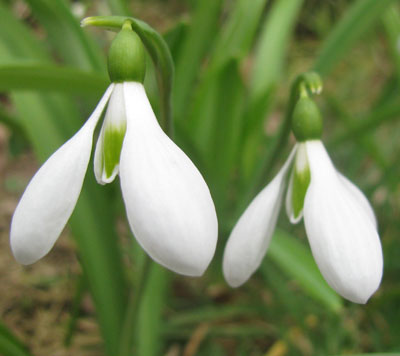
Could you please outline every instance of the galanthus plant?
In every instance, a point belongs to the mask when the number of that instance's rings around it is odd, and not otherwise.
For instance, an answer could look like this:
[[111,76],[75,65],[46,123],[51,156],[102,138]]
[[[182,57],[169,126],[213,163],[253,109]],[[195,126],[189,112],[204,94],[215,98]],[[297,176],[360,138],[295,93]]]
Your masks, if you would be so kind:
[[162,130],[154,114],[143,85],[145,73],[145,51],[140,38],[132,29],[130,21],[126,21],[111,45],[108,61],[109,74],[112,81],[93,113],[80,130],[45,162],[29,183],[13,215],[10,236],[11,247],[16,260],[23,264],[31,264],[46,255],[51,249],[70,217],[77,202],[91,155],[93,135],[97,123],[105,110],[105,117],[97,142],[94,158],[94,172],[99,184],[111,183],[119,173],[122,193],[130,226],[135,237],[144,250],[158,263],[178,273],[195,277],[203,274],[215,252],[218,228],[215,208],[208,188],[200,173],[188,157]]
[[260,265],[266,253],[274,231],[285,191],[286,191],[286,211],[291,223],[297,223],[303,218],[312,253],[322,274],[330,286],[346,299],[356,303],[365,303],[380,285],[383,266],[382,250],[375,215],[367,199],[359,189],[339,172],[335,168],[321,140],[322,128],[322,120],[317,107],[304,88],[294,110],[292,120],[292,129],[298,143],[296,144],[284,165],[275,177],[253,200],[242,215],[231,233],[224,252],[223,269],[225,278],[232,287],[238,287],[247,281]]

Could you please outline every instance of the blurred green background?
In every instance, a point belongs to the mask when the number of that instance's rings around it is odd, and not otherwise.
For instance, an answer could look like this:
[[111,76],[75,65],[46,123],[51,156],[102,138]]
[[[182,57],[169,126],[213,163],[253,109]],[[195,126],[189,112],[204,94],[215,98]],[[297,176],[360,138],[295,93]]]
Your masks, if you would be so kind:
[[[248,356],[400,354],[400,183],[400,3],[393,0],[134,0],[71,1],[63,0],[0,1],[0,286],[0,355],[9,356],[85,355]],[[106,53],[114,34],[101,29],[81,28],[79,24],[84,17],[109,14],[133,16],[145,21],[162,34],[170,49],[175,63],[174,89],[172,95],[175,140],[196,164],[208,183],[216,205],[220,227],[219,242],[215,258],[204,276],[196,279],[175,275],[155,264],[147,265],[144,254],[131,235],[126,221],[118,183],[103,187],[97,185],[90,165],[81,197],[66,231],[47,257],[30,267],[19,266],[12,257],[8,244],[9,222],[19,197],[38,166],[82,125],[107,87]],[[283,120],[288,111],[291,86],[297,75],[310,70],[318,71],[324,82],[324,90],[316,99],[324,118],[324,141],[336,166],[366,193],[377,214],[385,261],[383,284],[367,305],[361,306],[342,300],[323,280],[311,255],[302,223],[292,227],[283,212],[273,242],[259,271],[242,287],[231,290],[223,280],[221,262],[224,245],[235,222],[249,202],[280,168],[294,142]],[[154,109],[160,115],[160,95],[157,89],[156,73],[150,59],[145,85]]]

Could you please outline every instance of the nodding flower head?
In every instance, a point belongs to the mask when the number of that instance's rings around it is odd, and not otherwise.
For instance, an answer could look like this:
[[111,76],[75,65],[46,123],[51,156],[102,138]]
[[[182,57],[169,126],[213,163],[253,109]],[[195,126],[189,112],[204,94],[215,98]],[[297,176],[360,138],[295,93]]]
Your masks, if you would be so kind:
[[361,191],[339,172],[335,168],[320,138],[322,131],[322,121],[316,105],[308,98],[304,97],[299,100],[294,110],[292,127],[298,142],[283,167],[275,177],[253,200],[238,221],[230,236],[224,252],[223,269],[226,280],[234,288],[247,281],[260,265],[267,250],[275,228],[280,208],[286,190],[286,210],[291,223],[298,223],[303,217],[306,231],[313,255],[322,274],[330,286],[345,298],[356,303],[365,303],[378,288],[382,277],[383,262],[382,251],[375,216],[369,203]]
[[93,113],[80,130],[48,159],[30,181],[13,215],[10,236],[11,247],[16,260],[23,264],[31,264],[46,255],[53,246],[70,217],[78,199],[91,155],[94,130],[104,110],[105,117],[95,149],[94,168],[96,179],[101,184],[111,183],[119,174],[122,193],[130,226],[138,242],[155,261],[174,271],[185,275],[196,276],[203,274],[214,254],[218,230],[215,208],[208,188],[200,173],[188,157],[162,130],[155,116],[142,83],[145,75],[145,62],[144,49],[139,38],[132,30],[130,24],[126,23],[111,45],[109,60],[109,71],[112,81]]

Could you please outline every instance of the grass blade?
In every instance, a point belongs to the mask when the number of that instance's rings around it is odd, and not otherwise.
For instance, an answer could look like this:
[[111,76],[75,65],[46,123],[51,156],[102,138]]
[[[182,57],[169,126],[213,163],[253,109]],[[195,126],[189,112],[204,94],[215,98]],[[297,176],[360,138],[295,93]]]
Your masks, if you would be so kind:
[[[233,59],[223,66],[208,82],[209,86],[204,88],[205,89],[195,107],[193,120],[191,130],[191,134],[196,145],[197,150],[206,157],[204,171],[205,177],[209,185],[218,211],[222,214],[226,206],[231,205],[226,198],[231,187],[230,185],[234,166],[236,165],[240,138],[240,134],[242,126],[245,90],[239,71],[239,64],[237,60]],[[224,131],[224,135],[220,134]]]
[[100,49],[82,30],[78,22],[69,9],[67,3],[63,0],[26,0],[32,9],[34,14],[38,19],[45,29],[48,35],[48,40],[52,46],[58,52],[66,64],[90,71],[99,71],[104,73],[106,68],[104,58],[101,53]]
[[0,354],[3,356],[32,356],[23,345],[9,329],[5,325],[0,322]]
[[133,354],[140,356],[157,356],[161,354],[162,340],[161,334],[163,329],[162,314],[164,307],[165,297],[167,290],[169,279],[168,273],[164,268],[157,264],[151,262],[150,271],[146,285],[146,286],[140,307],[136,329],[136,352]]
[[240,60],[248,54],[252,44],[265,6],[268,0],[253,0],[250,7],[247,0],[237,0],[234,5],[224,27],[223,28],[216,39],[215,48],[212,54],[208,71],[210,71],[224,64],[224,63],[232,58],[236,58]]
[[281,230],[277,230],[272,241],[267,254],[289,275],[293,277],[300,285],[304,290],[309,295],[326,306],[332,311],[336,312],[340,310],[342,306],[342,300],[328,285],[323,278],[319,271],[309,250],[301,243],[287,233]]
[[333,30],[325,41],[318,57],[314,65],[314,70],[324,76],[329,74],[332,69],[340,60],[350,50],[352,46],[368,29],[372,27],[387,8],[395,0],[358,0],[353,4]]
[[112,14],[115,15],[126,15],[126,16],[130,15],[130,10],[129,12],[128,4],[127,0],[107,0],[109,8],[110,8]]
[[191,90],[192,84],[199,72],[199,68],[207,50],[210,46],[214,37],[213,35],[217,30],[217,26],[221,8],[222,0],[203,0],[198,2],[190,27],[186,36],[178,57],[176,63],[175,88],[173,96],[173,102],[176,121],[183,120],[183,115]]
[[259,98],[265,96],[271,86],[276,86],[282,74],[284,61],[292,31],[300,9],[304,0],[280,0],[275,2],[264,24],[259,38],[255,55],[254,66],[251,75],[251,82],[250,93],[251,101],[254,102]]
[[38,90],[67,92],[72,94],[91,93],[98,94],[104,92],[109,83],[108,78],[100,74],[87,72],[78,69],[45,64],[17,63],[14,60],[12,64],[4,64],[0,65],[0,90],[4,91],[11,90]]
[[249,90],[249,103],[246,112],[244,135],[244,143],[242,148],[243,156],[243,164],[241,168],[243,175],[245,181],[253,175],[255,166],[260,154],[260,147],[265,139],[265,135],[262,129],[263,123],[267,116],[268,112],[271,108],[273,98],[279,79],[281,78],[283,65],[293,28],[304,0],[280,0],[275,2],[263,26],[255,54],[255,63],[251,75],[251,84]]

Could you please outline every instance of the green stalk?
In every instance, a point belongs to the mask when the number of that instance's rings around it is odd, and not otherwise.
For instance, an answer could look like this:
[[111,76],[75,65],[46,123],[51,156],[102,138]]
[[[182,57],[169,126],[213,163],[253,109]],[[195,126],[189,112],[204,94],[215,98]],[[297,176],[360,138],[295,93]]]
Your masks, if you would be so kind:
[[255,177],[251,185],[251,189],[245,195],[238,207],[240,212],[244,209],[261,188],[266,184],[270,177],[278,160],[286,146],[291,130],[291,126],[293,111],[296,103],[300,95],[300,90],[304,87],[312,94],[319,94],[322,89],[322,82],[320,76],[314,72],[307,72],[298,76],[294,81],[291,87],[289,101],[286,112],[277,137],[272,144],[272,148],[260,164],[260,168]]
[[145,258],[142,269],[140,278],[137,285],[136,293],[131,293],[129,299],[125,317],[124,322],[121,333],[120,348],[120,356],[131,356],[132,344],[133,344],[135,327],[137,324],[139,309],[144,293],[146,289],[149,272],[151,268],[152,261],[147,254],[143,257]]
[[156,69],[158,87],[161,98],[160,109],[161,107],[161,125],[168,134],[173,131],[171,96],[173,84],[174,70],[174,65],[170,51],[162,36],[155,30],[146,23],[133,17],[117,16],[97,16],[85,18],[81,23],[82,27],[91,26],[101,27],[113,31],[119,31],[122,27],[126,20],[131,21],[133,30],[138,34],[147,50],[153,62]]

